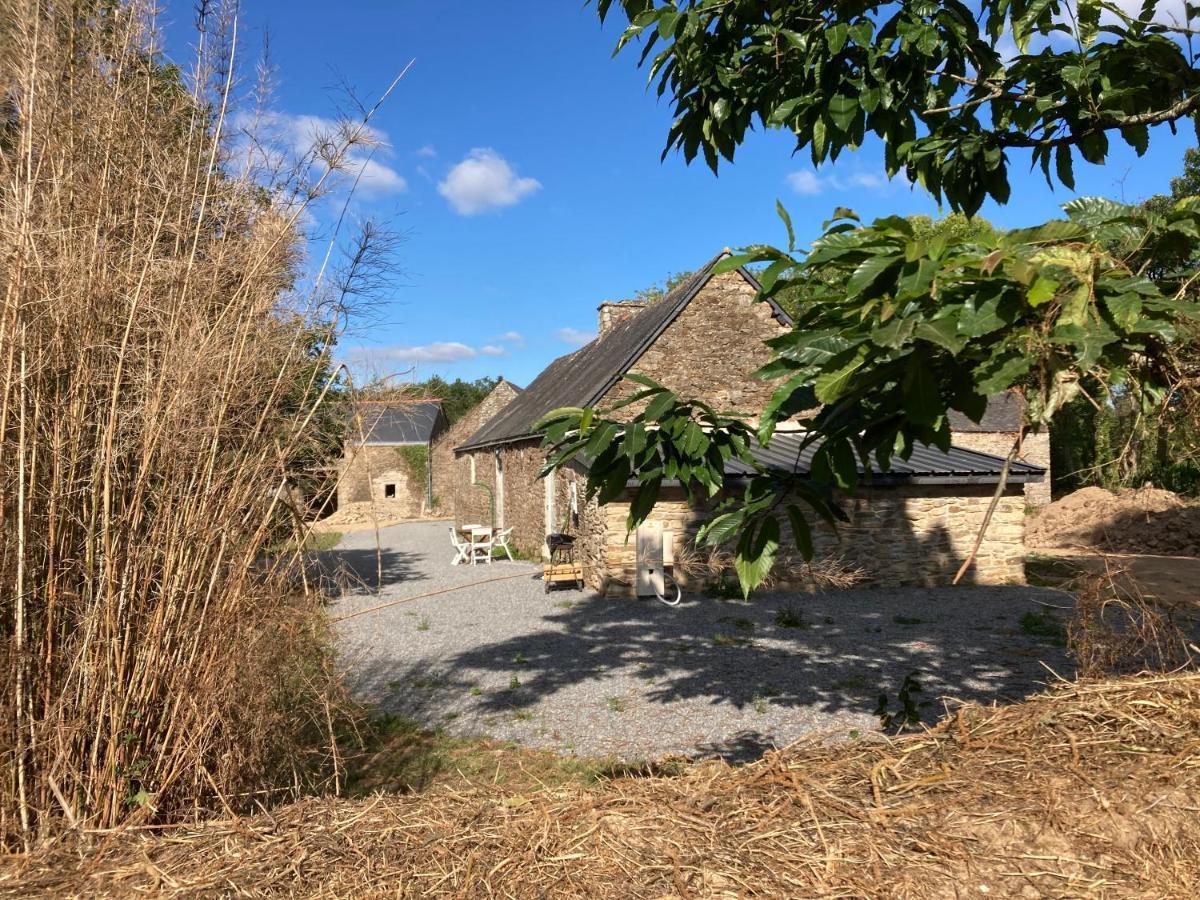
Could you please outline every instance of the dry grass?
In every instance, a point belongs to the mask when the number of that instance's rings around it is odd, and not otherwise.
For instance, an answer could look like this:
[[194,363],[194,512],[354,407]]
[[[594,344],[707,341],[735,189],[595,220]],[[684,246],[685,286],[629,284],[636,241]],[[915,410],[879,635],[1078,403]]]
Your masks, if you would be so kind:
[[328,294],[300,297],[295,289],[302,246],[295,224],[356,138],[352,129],[322,141],[316,156],[267,188],[260,170],[239,172],[227,154],[233,40],[227,30],[233,5],[198,4],[206,24],[191,88],[154,55],[151,5],[83,0],[69,5],[0,0],[0,399],[0,665],[4,684],[0,714],[0,845],[28,846],[61,827],[98,828],[250,806],[251,800],[339,777],[330,707],[331,669],[319,599],[307,590],[293,556],[264,558],[263,547],[288,538],[303,546],[289,486],[323,439],[310,427],[321,404],[320,362],[327,358]]
[[1063,896],[1192,897],[1200,890],[1200,675],[1177,675],[1067,686],[1018,705],[996,709],[966,707],[929,732],[902,739],[841,745],[799,744],[737,770],[719,762],[698,763],[676,777],[621,778],[590,788],[566,784],[520,793],[479,780],[443,786],[421,796],[378,795],[361,801],[308,800],[259,816],[149,832],[84,835],[31,856],[9,858],[0,865],[0,893],[107,896],[141,893],[265,896],[674,897],[720,896],[861,897]]
[[1127,569],[1114,563],[1108,557],[1101,557],[1103,572],[1080,574],[1076,580],[1074,613],[1067,626],[1067,647],[1077,662],[1079,678],[1089,680],[1142,672],[1166,673],[1195,668],[1200,658],[1200,650],[1177,620],[1177,616],[1194,614],[1191,605],[1180,611],[1171,603],[1149,596]]

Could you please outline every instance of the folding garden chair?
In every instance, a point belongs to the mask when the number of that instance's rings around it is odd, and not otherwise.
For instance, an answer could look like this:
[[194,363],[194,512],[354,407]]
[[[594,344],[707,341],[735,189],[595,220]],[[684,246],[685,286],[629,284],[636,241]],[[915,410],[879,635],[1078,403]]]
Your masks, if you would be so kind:
[[496,533],[493,539],[494,545],[504,551],[509,561],[513,561],[514,558],[508,543],[509,537],[513,529],[510,527]]
[[472,562],[471,558],[472,544],[466,541],[461,540],[454,526],[449,527],[451,540],[456,552],[456,554],[452,561],[452,566],[462,564],[468,564]]

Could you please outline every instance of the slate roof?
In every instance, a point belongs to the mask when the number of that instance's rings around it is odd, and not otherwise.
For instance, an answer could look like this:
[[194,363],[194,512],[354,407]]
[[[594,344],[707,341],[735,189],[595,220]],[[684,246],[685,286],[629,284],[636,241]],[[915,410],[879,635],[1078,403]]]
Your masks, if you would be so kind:
[[[447,425],[440,399],[423,401],[369,402],[358,404],[355,412],[361,416],[361,428],[367,439],[361,443],[368,445],[427,444]],[[356,421],[349,429],[348,439],[357,443],[359,426]]]
[[[607,333],[574,352],[553,361],[525,390],[471,436],[458,450],[474,449],[532,438],[532,427],[547,413],[557,408],[594,405],[605,395],[680,314],[708,281],[713,267],[728,251],[722,251],[664,297],[641,312],[617,324]],[[774,315],[784,325],[792,321],[776,303],[770,302]],[[737,271],[757,290],[758,285],[752,274],[740,267]]]
[[1014,391],[989,396],[987,407],[979,423],[972,422],[968,417],[956,411],[950,411],[948,416],[952,431],[965,432],[1009,432],[1014,433],[1020,430],[1024,422],[1025,400],[1020,394]]
[[[917,444],[909,460],[893,458],[890,471],[884,472],[873,462],[871,474],[863,479],[872,485],[998,483],[1004,460],[994,455],[952,446],[948,453],[927,445]],[[766,468],[803,474],[808,474],[816,446],[810,446],[799,452],[804,436],[803,432],[777,432],[767,448],[753,448],[752,453],[758,463]],[[1046,472],[1043,468],[1015,460],[1010,467],[1008,482],[1016,484],[1042,481]],[[752,474],[754,469],[734,458],[726,464],[726,476],[739,477]],[[859,477],[868,475],[860,463]]]

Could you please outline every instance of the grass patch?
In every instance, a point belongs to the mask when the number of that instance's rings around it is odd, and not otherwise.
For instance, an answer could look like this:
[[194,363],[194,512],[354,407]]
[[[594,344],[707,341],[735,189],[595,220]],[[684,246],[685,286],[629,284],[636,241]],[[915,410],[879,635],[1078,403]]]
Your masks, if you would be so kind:
[[[552,752],[525,748],[511,741],[452,737],[440,729],[428,729],[407,718],[385,714],[369,721],[361,732],[361,748],[348,759],[347,793],[354,797],[368,796],[378,791],[399,792],[420,792],[439,785],[498,787],[513,795],[573,784],[588,786],[623,778],[675,777],[683,772],[689,763],[677,760],[660,762],[620,761],[610,758],[561,757]],[[533,714],[527,711],[515,711],[512,718],[522,721]]]
[[1079,577],[1087,572],[1086,568],[1073,560],[1035,553],[1026,556],[1025,568],[1027,584],[1034,587],[1066,588],[1072,585]]
[[1044,640],[1059,646],[1065,645],[1066,635],[1064,626],[1055,615],[1048,610],[1039,610],[1024,613],[1019,620],[1019,627],[1024,634]]
[[774,619],[776,626],[783,628],[805,628],[807,625],[800,610],[793,606],[789,605],[779,608],[776,612]]
[[621,713],[627,710],[627,703],[623,698],[615,696],[606,697],[605,704],[609,712]]
[[718,646],[744,646],[750,643],[749,639],[743,636],[733,635],[722,632],[719,632],[713,635],[713,643]]

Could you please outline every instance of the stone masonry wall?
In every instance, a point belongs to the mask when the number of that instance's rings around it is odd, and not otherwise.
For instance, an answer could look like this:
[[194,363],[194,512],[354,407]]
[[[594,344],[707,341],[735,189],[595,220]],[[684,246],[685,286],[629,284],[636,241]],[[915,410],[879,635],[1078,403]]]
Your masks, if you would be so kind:
[[[1043,467],[1046,471],[1043,481],[1024,484],[1024,493],[1027,505],[1038,509],[1051,501],[1051,465],[1049,432],[1027,435],[1023,443],[1023,451],[1020,459],[1031,464]],[[1016,437],[1016,433],[1004,432],[957,432],[952,433],[952,443],[960,448],[987,453],[1001,457],[1007,456]]]
[[[836,537],[823,526],[814,529],[814,551],[817,558],[837,557],[848,567],[862,569],[866,585],[893,586],[908,585],[931,586],[948,584],[970,550],[991,499],[992,486],[954,486],[955,496],[946,496],[944,488],[911,486],[868,490],[843,504],[851,522],[842,524]],[[1000,501],[978,554],[964,581],[978,584],[1022,583],[1024,579],[1024,496],[1016,485]],[[588,535],[582,539],[585,544],[602,543],[604,555],[594,554],[587,580],[594,589],[612,596],[632,596],[637,554],[632,536],[626,542],[625,523],[629,501],[618,501],[596,511],[597,519],[587,518]],[[702,512],[688,506],[680,491],[665,490],[650,519],[672,531],[677,559],[693,544],[696,531],[703,519]],[[781,547],[795,547],[786,527]],[[686,586],[689,580],[680,574],[679,581]],[[799,561],[793,549],[787,556]]]
[[[493,451],[488,448],[459,454],[455,461],[455,472],[462,477],[456,477],[450,493],[455,521],[460,525],[470,523],[489,524],[491,514],[489,492],[477,486],[481,484],[495,490],[495,464]],[[474,482],[471,478],[471,463],[474,459]]]
[[[351,503],[373,500],[394,503],[399,515],[418,517],[426,511],[426,485],[423,479],[415,479],[421,483],[415,483],[397,448],[393,446],[366,445],[352,449],[341,461],[338,488],[338,507],[342,508]],[[396,493],[394,500],[385,498],[385,484],[394,484]]]
[[[457,505],[460,495],[460,486],[470,484],[470,464],[466,454],[455,455],[455,448],[466,442],[480,427],[508,404],[518,393],[517,389],[506,381],[500,381],[484,399],[437,439],[432,448],[433,489],[438,513],[457,518]],[[475,490],[483,499],[486,514],[486,492]],[[481,521],[469,518],[462,521]]]
[[[740,411],[755,417],[770,398],[775,384],[754,378],[753,373],[770,359],[770,350],[762,342],[787,330],[775,319],[768,304],[754,301],[755,291],[737,272],[716,275],[701,289],[680,315],[633,366],[631,372],[649,376],[677,393],[680,397],[702,399],[722,411]],[[610,403],[641,389],[638,385],[621,380],[601,402]]]

